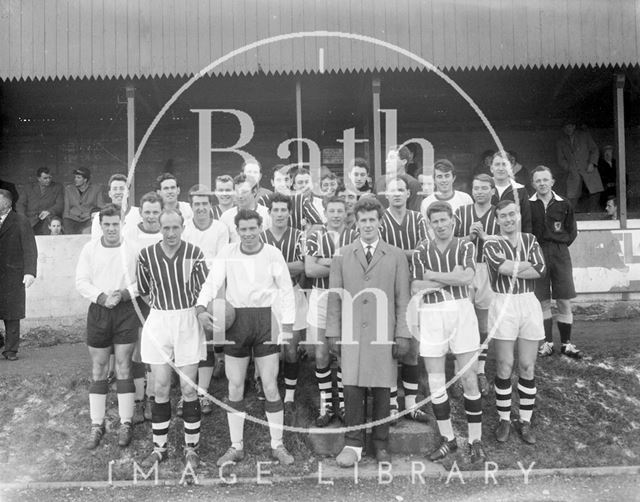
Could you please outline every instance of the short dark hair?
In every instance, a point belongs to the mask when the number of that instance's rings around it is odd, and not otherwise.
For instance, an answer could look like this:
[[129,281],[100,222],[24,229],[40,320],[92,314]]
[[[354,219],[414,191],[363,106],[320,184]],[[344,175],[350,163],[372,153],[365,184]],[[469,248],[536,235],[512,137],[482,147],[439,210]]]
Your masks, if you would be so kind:
[[532,179],[534,174],[538,172],[548,171],[552,178],[553,179],[555,179],[551,170],[549,167],[542,165],[537,165],[531,172],[531,179]]
[[46,174],[50,174],[50,171],[48,167],[44,166],[40,167],[39,167],[36,172],[36,176],[39,178],[43,173]]
[[284,194],[276,192],[269,197],[268,204],[269,210],[271,210],[274,203],[285,203],[289,211],[292,211],[293,207],[292,201],[290,197]]
[[330,197],[323,199],[322,203],[325,210],[326,210],[329,204],[332,203],[342,203],[346,210],[346,202],[344,197],[342,196],[335,195]]
[[149,202],[150,203],[160,203],[161,208],[161,210],[163,206],[163,202],[161,197],[155,192],[147,192],[140,198],[140,202],[139,206],[141,211],[144,204],[145,203]]
[[161,220],[164,215],[176,214],[180,217],[181,221],[181,222],[184,226],[184,217],[180,211],[176,209],[163,209],[158,218],[158,221],[161,225]]
[[325,180],[325,179],[338,180],[338,176],[334,173],[333,172],[329,172],[321,176],[321,182]]
[[384,209],[381,203],[374,197],[368,196],[364,196],[359,199],[356,203],[354,207],[354,213],[357,219],[360,212],[376,211],[379,219],[383,219],[382,218],[384,214]]
[[289,173],[292,179],[292,181],[295,181],[295,178],[299,175],[311,175],[310,170],[304,167],[294,167]]
[[427,217],[430,221],[432,214],[436,213],[443,212],[448,214],[450,218],[453,218],[453,212],[452,208],[450,204],[444,201],[435,201],[428,206],[427,211]]
[[473,181],[479,181],[485,183],[489,183],[491,187],[491,188],[495,188],[495,182],[493,178],[489,175],[485,173],[474,175],[472,183],[473,185]]
[[365,158],[360,157],[356,157],[353,161],[350,170],[350,172],[356,167],[362,168],[366,170],[367,174],[369,174],[369,165]]
[[222,183],[226,183],[230,182],[232,183],[234,182],[233,178],[230,175],[226,174],[222,174],[224,175],[217,176],[215,179],[215,184],[219,183],[218,182]]
[[[276,172],[277,173],[279,173],[286,169],[286,165],[282,164],[277,164],[272,167],[272,171],[271,180],[275,179]],[[290,175],[289,171],[284,173],[286,175]]]
[[[233,178],[234,186],[234,187],[238,185],[246,182],[251,184],[250,180],[248,178],[244,173],[240,173]],[[258,189],[257,185],[252,185],[252,191],[257,191]]]
[[126,183],[127,181],[127,176],[123,174],[120,173],[112,174],[108,181],[107,186],[109,190],[111,187],[111,183],[114,181],[122,181]]
[[492,156],[492,161],[499,157],[510,162],[509,156],[508,152],[507,152],[503,150],[497,150]]
[[234,218],[234,222],[236,227],[238,227],[240,221],[244,220],[248,220],[255,219],[257,222],[259,227],[262,225],[263,221],[262,217],[257,211],[249,209],[239,209],[237,213]]
[[114,204],[109,203],[102,208],[99,213],[99,220],[101,224],[104,217],[107,216],[118,216],[121,220],[121,208],[120,208]]
[[403,181],[405,185],[405,187],[409,192],[409,188],[410,178],[405,174],[397,174],[389,179],[387,182],[387,191],[390,184],[395,181]]
[[514,204],[518,210],[519,212],[519,208],[515,201],[509,199],[505,199],[498,202],[496,205],[494,212],[497,216],[497,212],[503,209],[512,204]]
[[50,226],[52,222],[56,220],[60,222],[62,226],[63,221],[62,217],[56,215],[52,215],[47,217],[47,226]]
[[157,177],[156,180],[156,189],[159,190],[161,189],[161,183],[167,180],[175,180],[177,186],[179,187],[180,185],[176,177],[176,176],[171,173],[167,172],[165,172]]
[[436,169],[437,170],[444,173],[451,172],[452,176],[456,176],[455,168],[452,162],[447,159],[440,159],[435,162],[433,167],[434,171],[434,177]]
[[207,197],[211,205],[212,204],[213,205],[215,201],[214,198],[215,195],[212,193],[207,191],[207,192],[199,190],[196,189],[189,192],[189,199],[192,204],[193,202],[193,198],[197,196]]

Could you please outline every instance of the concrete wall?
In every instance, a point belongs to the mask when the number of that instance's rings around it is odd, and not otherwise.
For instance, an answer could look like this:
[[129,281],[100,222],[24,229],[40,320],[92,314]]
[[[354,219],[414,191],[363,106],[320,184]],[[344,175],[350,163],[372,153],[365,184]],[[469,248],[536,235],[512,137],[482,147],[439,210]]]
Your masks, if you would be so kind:
[[[592,303],[610,300],[615,301],[640,298],[640,229],[633,230],[582,230],[571,248],[576,289],[582,300]],[[39,255],[37,280],[27,293],[27,318],[59,318],[82,317],[86,315],[88,302],[79,296],[75,288],[75,268],[81,248],[89,239],[88,235],[57,236],[56,237],[42,236],[37,237]]]

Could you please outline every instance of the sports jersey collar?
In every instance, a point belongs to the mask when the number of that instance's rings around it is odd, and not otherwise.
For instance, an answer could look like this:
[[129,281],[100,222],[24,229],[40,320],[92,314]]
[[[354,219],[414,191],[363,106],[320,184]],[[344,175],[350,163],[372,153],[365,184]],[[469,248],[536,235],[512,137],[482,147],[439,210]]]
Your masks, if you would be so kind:
[[[552,190],[552,199],[557,201],[561,201],[563,200],[562,197],[561,197]],[[529,199],[532,202],[539,200],[537,192],[533,194]]]

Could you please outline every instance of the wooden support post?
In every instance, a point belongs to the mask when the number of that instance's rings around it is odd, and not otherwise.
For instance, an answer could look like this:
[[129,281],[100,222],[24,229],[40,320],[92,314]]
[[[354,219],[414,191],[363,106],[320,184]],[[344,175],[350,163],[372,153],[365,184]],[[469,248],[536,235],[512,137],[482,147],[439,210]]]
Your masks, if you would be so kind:
[[[127,170],[132,166],[135,153],[135,88],[132,86],[126,86],[127,110]],[[131,184],[129,192],[128,203],[129,206],[135,206],[135,175],[131,179]]]
[[[295,94],[296,100],[296,138],[302,138],[302,121],[301,98],[301,83],[299,79],[296,82]],[[303,152],[303,147],[302,142],[298,141],[297,144],[297,158],[298,166],[302,168]]]
[[380,98],[381,84],[379,76],[374,76],[372,79],[372,101],[373,123],[373,146],[374,172],[374,178],[376,183],[381,179],[382,173],[382,165],[381,152],[382,148],[381,141]]
[[624,95],[625,75],[620,73],[615,75],[614,103],[615,117],[615,129],[617,172],[617,197],[620,226],[623,230],[627,228],[627,202],[626,171],[625,123],[624,110]]

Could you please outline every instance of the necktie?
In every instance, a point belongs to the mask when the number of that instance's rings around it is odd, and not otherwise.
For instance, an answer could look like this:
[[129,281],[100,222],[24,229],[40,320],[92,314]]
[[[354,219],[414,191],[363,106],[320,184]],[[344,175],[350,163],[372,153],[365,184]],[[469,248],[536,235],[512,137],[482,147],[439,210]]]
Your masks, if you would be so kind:
[[365,256],[368,264],[371,262],[372,258],[372,253],[371,251],[372,247],[371,245],[367,245],[366,248],[367,249],[366,254]]

